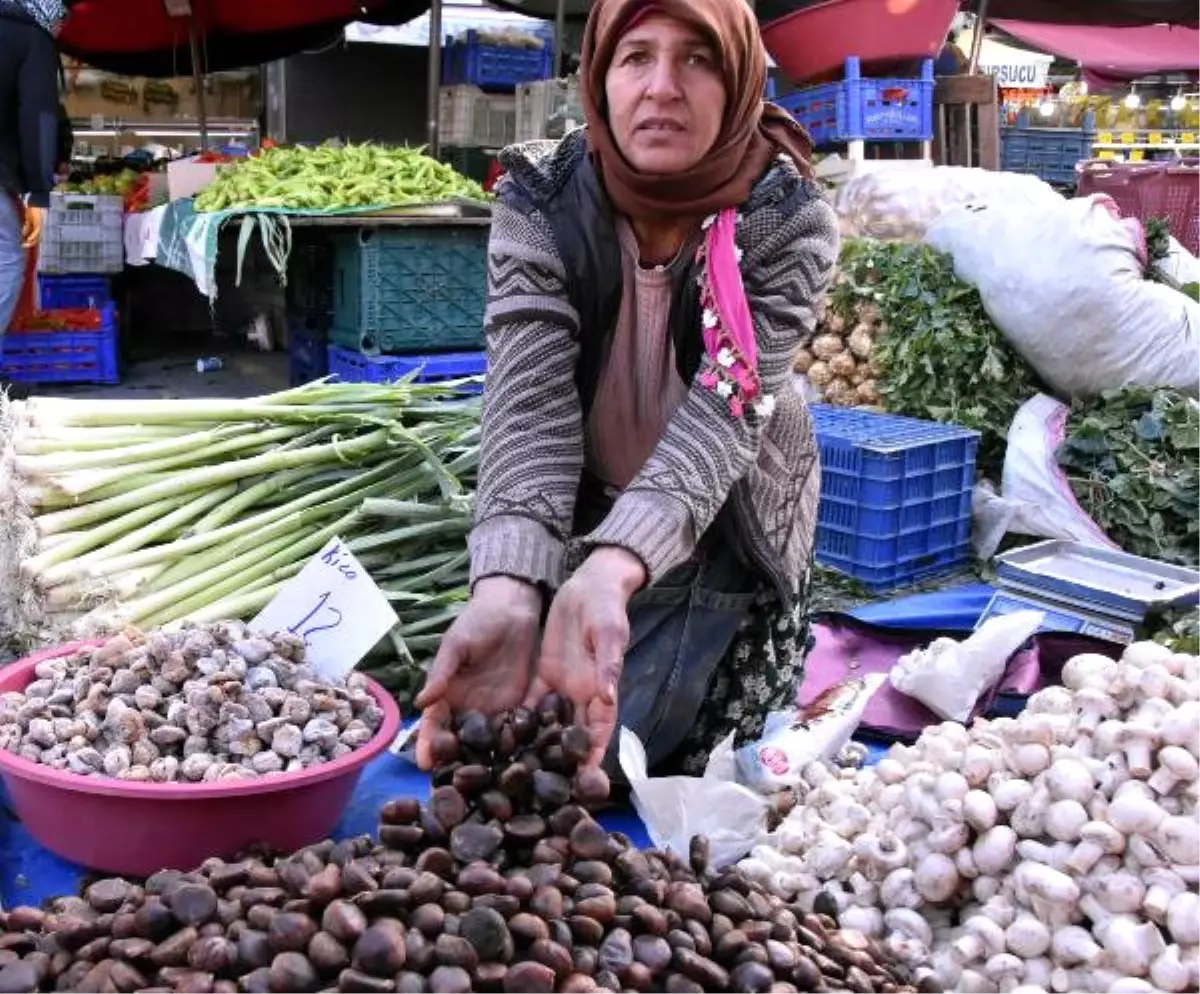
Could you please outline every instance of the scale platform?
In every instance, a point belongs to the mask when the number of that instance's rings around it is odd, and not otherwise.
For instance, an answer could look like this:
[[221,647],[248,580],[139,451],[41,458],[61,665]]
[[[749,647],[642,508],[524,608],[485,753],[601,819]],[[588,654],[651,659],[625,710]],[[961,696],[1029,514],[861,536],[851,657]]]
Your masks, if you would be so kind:
[[1069,632],[1089,635],[1120,644],[1130,644],[1148,613],[1169,608],[1192,606],[1200,602],[1200,572],[1108,549],[1090,547],[1074,541],[1050,540],[996,556],[998,589],[978,623],[1018,610],[1037,609],[1047,614],[1040,631]]

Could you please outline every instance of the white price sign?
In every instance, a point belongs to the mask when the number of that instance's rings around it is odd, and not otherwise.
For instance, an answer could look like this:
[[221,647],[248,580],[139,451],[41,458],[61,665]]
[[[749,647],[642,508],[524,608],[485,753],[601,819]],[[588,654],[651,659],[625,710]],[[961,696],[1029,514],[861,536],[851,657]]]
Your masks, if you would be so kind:
[[287,582],[277,595],[251,624],[252,629],[268,632],[288,631],[305,639],[307,663],[328,679],[338,679],[348,674],[366,654],[399,620],[386,598],[340,538],[334,538],[293,578]]

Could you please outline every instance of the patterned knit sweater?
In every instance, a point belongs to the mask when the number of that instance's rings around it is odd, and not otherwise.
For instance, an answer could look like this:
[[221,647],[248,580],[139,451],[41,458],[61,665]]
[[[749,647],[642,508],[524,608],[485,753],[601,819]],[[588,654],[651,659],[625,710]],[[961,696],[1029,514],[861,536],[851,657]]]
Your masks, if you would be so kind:
[[566,273],[552,232],[542,213],[513,206],[535,202],[586,154],[581,131],[558,142],[533,143],[505,153],[509,174],[498,188],[489,251],[489,298],[485,323],[489,371],[484,399],[476,522],[469,540],[472,580],[504,574],[556,589],[590,549],[604,544],[625,548],[641,558],[653,583],[692,555],[698,542],[727,503],[749,556],[784,597],[795,588],[811,555],[819,490],[819,469],[810,415],[792,385],[792,356],[812,334],[836,258],[838,239],[835,214],[814,185],[803,180],[789,159],[780,157],[743,206],[738,232],[744,285],[756,333],[762,391],[776,399],[773,414],[734,416],[716,392],[694,380],[648,461],[615,503],[607,517],[590,535],[572,535],[573,512],[585,456],[585,430],[575,378],[583,330],[566,288]]

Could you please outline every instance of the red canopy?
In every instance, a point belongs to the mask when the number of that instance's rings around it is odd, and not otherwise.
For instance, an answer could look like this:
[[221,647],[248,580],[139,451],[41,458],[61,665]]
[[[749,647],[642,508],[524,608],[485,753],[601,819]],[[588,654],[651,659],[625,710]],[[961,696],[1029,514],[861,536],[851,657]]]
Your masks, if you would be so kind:
[[216,71],[263,63],[327,41],[352,20],[392,25],[406,22],[428,10],[429,0],[190,0],[191,16],[169,16],[164,0],[76,0],[58,38],[62,51],[91,65],[114,72],[150,76],[179,76],[192,74],[189,33],[193,23],[200,39],[201,71]]
[[1200,29],[1165,24],[1136,27],[1114,27],[1052,24],[990,18],[991,24],[1031,47],[1078,63],[1084,68],[1089,84],[1101,88],[1152,74],[1178,71],[1195,73],[1200,67]]

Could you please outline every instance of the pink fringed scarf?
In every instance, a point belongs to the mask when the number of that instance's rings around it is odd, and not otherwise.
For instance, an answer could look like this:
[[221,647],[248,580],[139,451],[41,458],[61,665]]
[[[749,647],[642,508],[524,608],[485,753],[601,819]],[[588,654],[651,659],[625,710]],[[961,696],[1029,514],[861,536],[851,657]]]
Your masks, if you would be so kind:
[[698,254],[702,270],[701,297],[705,367],[700,378],[701,383],[728,401],[730,412],[737,417],[744,416],[748,403],[759,416],[768,417],[775,406],[773,398],[762,394],[757,367],[757,349],[752,318],[747,301],[740,270],[740,250],[736,244],[737,211],[727,208],[706,223],[707,232]]

